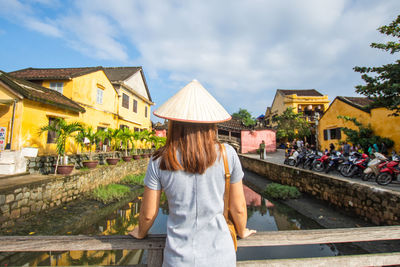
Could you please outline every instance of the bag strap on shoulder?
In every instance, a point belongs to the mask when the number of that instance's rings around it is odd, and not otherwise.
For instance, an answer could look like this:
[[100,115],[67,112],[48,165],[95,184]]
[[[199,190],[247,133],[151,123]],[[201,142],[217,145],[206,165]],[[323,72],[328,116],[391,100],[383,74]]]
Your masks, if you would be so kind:
[[228,218],[229,210],[228,212],[229,206],[229,199],[230,183],[230,179],[231,175],[230,174],[228,162],[227,158],[227,154],[225,146],[223,144],[219,144],[221,149],[220,149],[222,157],[224,162],[225,176],[225,183],[224,202],[224,213],[223,213],[226,220],[228,220]]

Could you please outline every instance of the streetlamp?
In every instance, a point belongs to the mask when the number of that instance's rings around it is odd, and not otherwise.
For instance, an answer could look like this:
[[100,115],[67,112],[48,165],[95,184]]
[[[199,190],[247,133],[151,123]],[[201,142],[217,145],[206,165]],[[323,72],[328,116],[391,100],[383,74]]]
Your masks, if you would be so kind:
[[315,112],[314,116],[315,122],[315,129],[316,145],[316,151],[319,151],[318,135],[318,126],[320,115],[318,112]]

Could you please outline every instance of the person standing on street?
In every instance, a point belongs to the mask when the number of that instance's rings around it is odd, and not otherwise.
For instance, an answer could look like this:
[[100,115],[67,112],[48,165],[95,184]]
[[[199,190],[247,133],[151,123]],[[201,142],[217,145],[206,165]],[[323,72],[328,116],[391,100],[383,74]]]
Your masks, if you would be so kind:
[[350,145],[345,141],[343,145],[343,150],[344,156],[347,156],[345,157],[349,156],[350,152]]
[[265,159],[264,155],[265,157],[264,151],[265,153],[265,142],[263,139],[259,146],[260,159]]

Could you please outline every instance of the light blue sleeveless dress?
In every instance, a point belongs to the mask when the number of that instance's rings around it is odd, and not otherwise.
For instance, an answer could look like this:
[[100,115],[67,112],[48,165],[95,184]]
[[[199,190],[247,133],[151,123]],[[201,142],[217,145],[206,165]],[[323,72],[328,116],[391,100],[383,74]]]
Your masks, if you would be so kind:
[[[223,199],[225,182],[224,173],[224,166],[222,157],[217,157],[217,161],[202,174],[193,174],[182,171],[164,171],[159,169],[160,157],[156,160],[150,160],[144,182],[147,187],[154,190],[164,190],[168,200],[169,210],[169,215],[167,223],[167,235],[166,246],[164,250],[164,257],[163,266],[177,267],[182,266],[205,266],[209,267],[236,266],[236,256],[233,243],[223,213],[224,206]],[[224,144],[226,148],[229,167],[231,174],[231,183],[237,183],[242,179],[244,174],[237,153],[230,145]]]

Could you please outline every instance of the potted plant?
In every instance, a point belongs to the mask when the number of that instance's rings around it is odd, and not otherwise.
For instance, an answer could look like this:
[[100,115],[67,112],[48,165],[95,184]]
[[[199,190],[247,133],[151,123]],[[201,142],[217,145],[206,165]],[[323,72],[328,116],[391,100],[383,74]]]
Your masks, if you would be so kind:
[[[55,167],[55,173],[63,174],[66,175],[71,173],[75,165],[69,165],[68,160],[66,156],[65,149],[67,139],[68,139],[74,135],[72,134],[82,129],[82,124],[78,122],[74,122],[68,123],[62,118],[57,118],[54,122],[48,125],[44,126],[39,129],[40,136],[43,132],[50,131],[55,132],[56,136],[56,143],[57,159]],[[62,156],[62,164],[59,165],[59,160]]]
[[96,132],[94,132],[92,127],[88,126],[90,127],[80,129],[81,130],[79,135],[78,133],[79,141],[82,141],[82,136],[83,138],[83,144],[89,152],[89,160],[84,161],[82,162],[83,166],[84,166],[90,169],[96,168],[97,164],[98,166],[98,161],[92,159],[92,150],[95,145],[97,140],[98,140],[98,136]]
[[108,147],[106,143],[107,139],[107,131],[103,129],[101,129],[96,132],[98,140],[101,144],[102,147],[99,149],[104,152],[108,151],[107,150],[107,146]]
[[108,139],[109,145],[113,152],[112,158],[107,158],[106,160],[108,165],[115,165],[118,163],[119,159],[119,158],[116,157],[115,152],[117,145],[118,141],[118,137],[117,137],[120,130],[118,129],[116,129],[108,128],[106,132],[106,138]]
[[135,142],[136,143],[132,146],[136,147],[133,149],[133,159],[136,160],[140,159],[141,157],[137,148],[139,140],[140,140],[141,136],[140,137],[140,132],[136,131],[132,133],[132,137]]
[[121,130],[120,130],[117,136],[118,136],[119,140],[121,141],[122,147],[125,151],[125,155],[121,158],[126,162],[127,162],[131,161],[132,157],[133,156],[128,155],[129,142],[133,144],[132,139],[133,135],[129,128],[125,128]]

